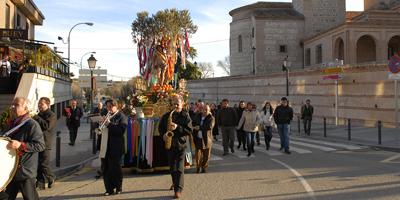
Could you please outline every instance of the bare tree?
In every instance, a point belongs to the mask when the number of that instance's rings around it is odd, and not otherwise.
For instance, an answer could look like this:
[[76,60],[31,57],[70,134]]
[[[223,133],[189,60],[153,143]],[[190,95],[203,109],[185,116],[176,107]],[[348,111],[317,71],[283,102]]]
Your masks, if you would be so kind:
[[229,77],[230,73],[230,58],[231,57],[227,56],[223,59],[225,60],[219,60],[217,64],[217,66],[221,68]]
[[212,64],[213,63],[205,62],[201,62],[203,63],[198,63],[197,66],[202,75],[201,76],[202,80],[203,78],[207,78],[212,77],[213,73],[214,75],[214,70]]

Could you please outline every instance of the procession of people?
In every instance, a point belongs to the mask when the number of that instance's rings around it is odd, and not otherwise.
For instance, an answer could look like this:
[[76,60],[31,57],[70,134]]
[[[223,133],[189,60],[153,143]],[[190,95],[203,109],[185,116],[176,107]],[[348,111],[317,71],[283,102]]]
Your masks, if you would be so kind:
[[[281,148],[285,153],[290,154],[289,146],[290,124],[293,118],[293,111],[286,97],[282,98],[280,104],[274,109],[269,100],[264,103],[261,110],[257,110],[253,102],[240,101],[238,108],[230,107],[227,99],[222,100],[219,106],[199,100],[190,107],[186,108],[183,98],[179,95],[175,95],[170,98],[171,109],[161,117],[158,130],[162,137],[169,132],[173,133],[170,149],[165,149],[168,160],[168,164],[171,175],[171,188],[174,192],[174,198],[181,198],[184,187],[184,175],[187,149],[194,143],[195,173],[207,173],[213,144],[219,134],[222,134],[223,156],[234,152],[235,134],[239,143],[238,150],[243,144],[243,150],[247,150],[249,156],[254,153],[255,137],[256,132],[263,133],[265,141],[266,150],[270,150],[270,141],[273,136],[272,131],[276,126],[281,142]],[[6,135],[11,139],[7,148],[12,149],[17,149],[21,157],[20,167],[5,191],[0,191],[0,195],[4,199],[15,199],[18,192],[22,193],[24,199],[39,199],[37,190],[43,190],[47,188],[52,188],[56,179],[49,163],[57,117],[50,109],[50,99],[46,97],[41,97],[38,102],[38,113],[33,116],[29,116],[29,100],[22,97],[16,97],[12,103],[11,109],[13,118],[9,129],[18,126],[17,129]],[[91,123],[92,132],[95,128],[98,136],[97,148],[100,152],[101,166],[98,176],[103,176],[105,191],[104,196],[121,194],[123,177],[121,160],[125,151],[125,137],[127,126],[127,117],[122,113],[118,102],[112,98],[105,102],[105,109],[102,103],[98,103],[96,108],[92,111],[90,116],[100,116],[100,121]],[[70,136],[70,145],[74,146],[83,112],[78,106],[76,100],[72,100],[70,105],[64,111]],[[305,133],[309,135],[313,109],[308,99],[300,111],[305,124]]]

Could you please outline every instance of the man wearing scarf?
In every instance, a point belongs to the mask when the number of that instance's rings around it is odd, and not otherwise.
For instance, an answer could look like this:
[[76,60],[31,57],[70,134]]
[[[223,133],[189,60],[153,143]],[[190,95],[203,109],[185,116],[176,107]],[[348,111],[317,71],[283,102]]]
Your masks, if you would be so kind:
[[122,185],[123,177],[122,170],[120,162],[125,150],[124,147],[124,138],[125,131],[127,127],[127,118],[123,113],[118,110],[118,105],[117,101],[113,100],[106,101],[106,105],[108,112],[110,112],[111,116],[106,130],[103,131],[104,136],[102,139],[102,143],[100,151],[100,158],[104,158],[103,164],[104,170],[103,175],[106,192],[103,195],[107,196],[115,194],[120,194],[122,191]]
[[180,198],[184,185],[184,167],[185,157],[187,145],[187,136],[192,135],[191,120],[189,115],[186,111],[182,110],[183,106],[183,100],[180,95],[173,96],[171,101],[174,108],[172,116],[172,123],[168,125],[168,119],[172,111],[165,113],[162,117],[160,121],[158,129],[161,137],[169,131],[173,131],[174,135],[172,139],[172,144],[171,149],[167,150],[170,170],[171,175],[173,184],[173,188],[175,193],[174,198]]
[[16,97],[13,102],[11,108],[12,114],[15,118],[11,123],[11,128],[21,125],[18,129],[8,135],[11,139],[6,148],[18,150],[20,158],[18,169],[12,181],[7,187],[6,192],[9,196],[9,199],[15,199],[18,193],[21,192],[24,200],[38,200],[39,198],[38,194],[35,188],[38,164],[38,152],[45,150],[45,145],[42,131],[38,123],[29,117],[28,104],[28,100],[22,97]]

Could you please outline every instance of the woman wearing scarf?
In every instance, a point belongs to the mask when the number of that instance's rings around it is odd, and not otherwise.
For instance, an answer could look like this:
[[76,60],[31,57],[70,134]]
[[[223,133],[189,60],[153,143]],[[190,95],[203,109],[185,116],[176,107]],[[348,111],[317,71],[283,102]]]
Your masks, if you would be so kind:
[[270,142],[272,138],[272,123],[273,113],[273,109],[270,103],[271,102],[266,102],[260,113],[261,123],[264,129],[264,137],[266,146],[266,150],[269,150],[270,146]]
[[248,157],[253,153],[255,152],[254,149],[255,140],[254,142],[255,133],[258,131],[258,125],[260,121],[260,118],[258,113],[254,108],[252,103],[248,102],[246,106],[246,110],[244,111],[237,127],[237,129],[241,128],[243,124],[243,130],[245,131],[246,137],[247,147],[248,153]]

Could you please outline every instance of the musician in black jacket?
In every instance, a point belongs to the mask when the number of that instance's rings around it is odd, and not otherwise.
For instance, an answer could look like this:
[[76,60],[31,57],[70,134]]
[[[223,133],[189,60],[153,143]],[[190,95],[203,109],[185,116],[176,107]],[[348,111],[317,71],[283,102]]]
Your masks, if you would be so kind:
[[46,147],[44,151],[39,153],[38,173],[37,178],[37,187],[42,190],[46,189],[45,188],[45,183],[47,179],[48,184],[48,188],[52,188],[53,184],[55,180],[55,176],[51,169],[50,160],[50,155],[52,147],[52,144],[54,136],[54,129],[57,122],[57,118],[55,113],[51,111],[50,106],[50,99],[46,97],[41,97],[38,104],[39,113],[32,118],[38,122],[40,126],[43,133],[45,144]]
[[42,131],[38,123],[30,118],[28,109],[29,105],[28,100],[22,97],[16,97],[13,102],[11,111],[14,117],[11,128],[22,125],[8,136],[12,139],[6,147],[10,149],[18,149],[20,157],[20,162],[16,174],[11,182],[6,188],[6,192],[9,196],[9,199],[15,199],[19,191],[22,193],[24,200],[38,200],[39,197],[35,187],[37,173],[38,159],[38,152],[45,150],[45,144]]
[[182,110],[183,106],[183,100],[181,96],[177,95],[172,97],[172,104],[174,107],[174,112],[172,115],[172,123],[168,125],[168,120],[171,112],[168,112],[163,115],[160,121],[158,129],[162,137],[167,131],[171,131],[175,134],[172,139],[172,144],[171,149],[168,150],[168,158],[170,170],[171,175],[175,194],[175,198],[180,198],[184,185],[184,172],[185,152],[186,152],[188,136],[192,133],[192,129],[190,125],[191,120],[187,112]]
[[[107,125],[108,133],[105,157],[104,160],[104,181],[106,192],[103,194],[106,196],[116,194],[120,194],[122,191],[122,178],[123,180],[122,170],[120,162],[124,152],[124,134],[127,127],[127,118],[123,113],[118,110],[118,105],[117,101],[113,100],[108,100],[106,103],[107,110],[110,112],[111,116],[109,120],[109,124]],[[107,137],[103,137],[104,140]]]

